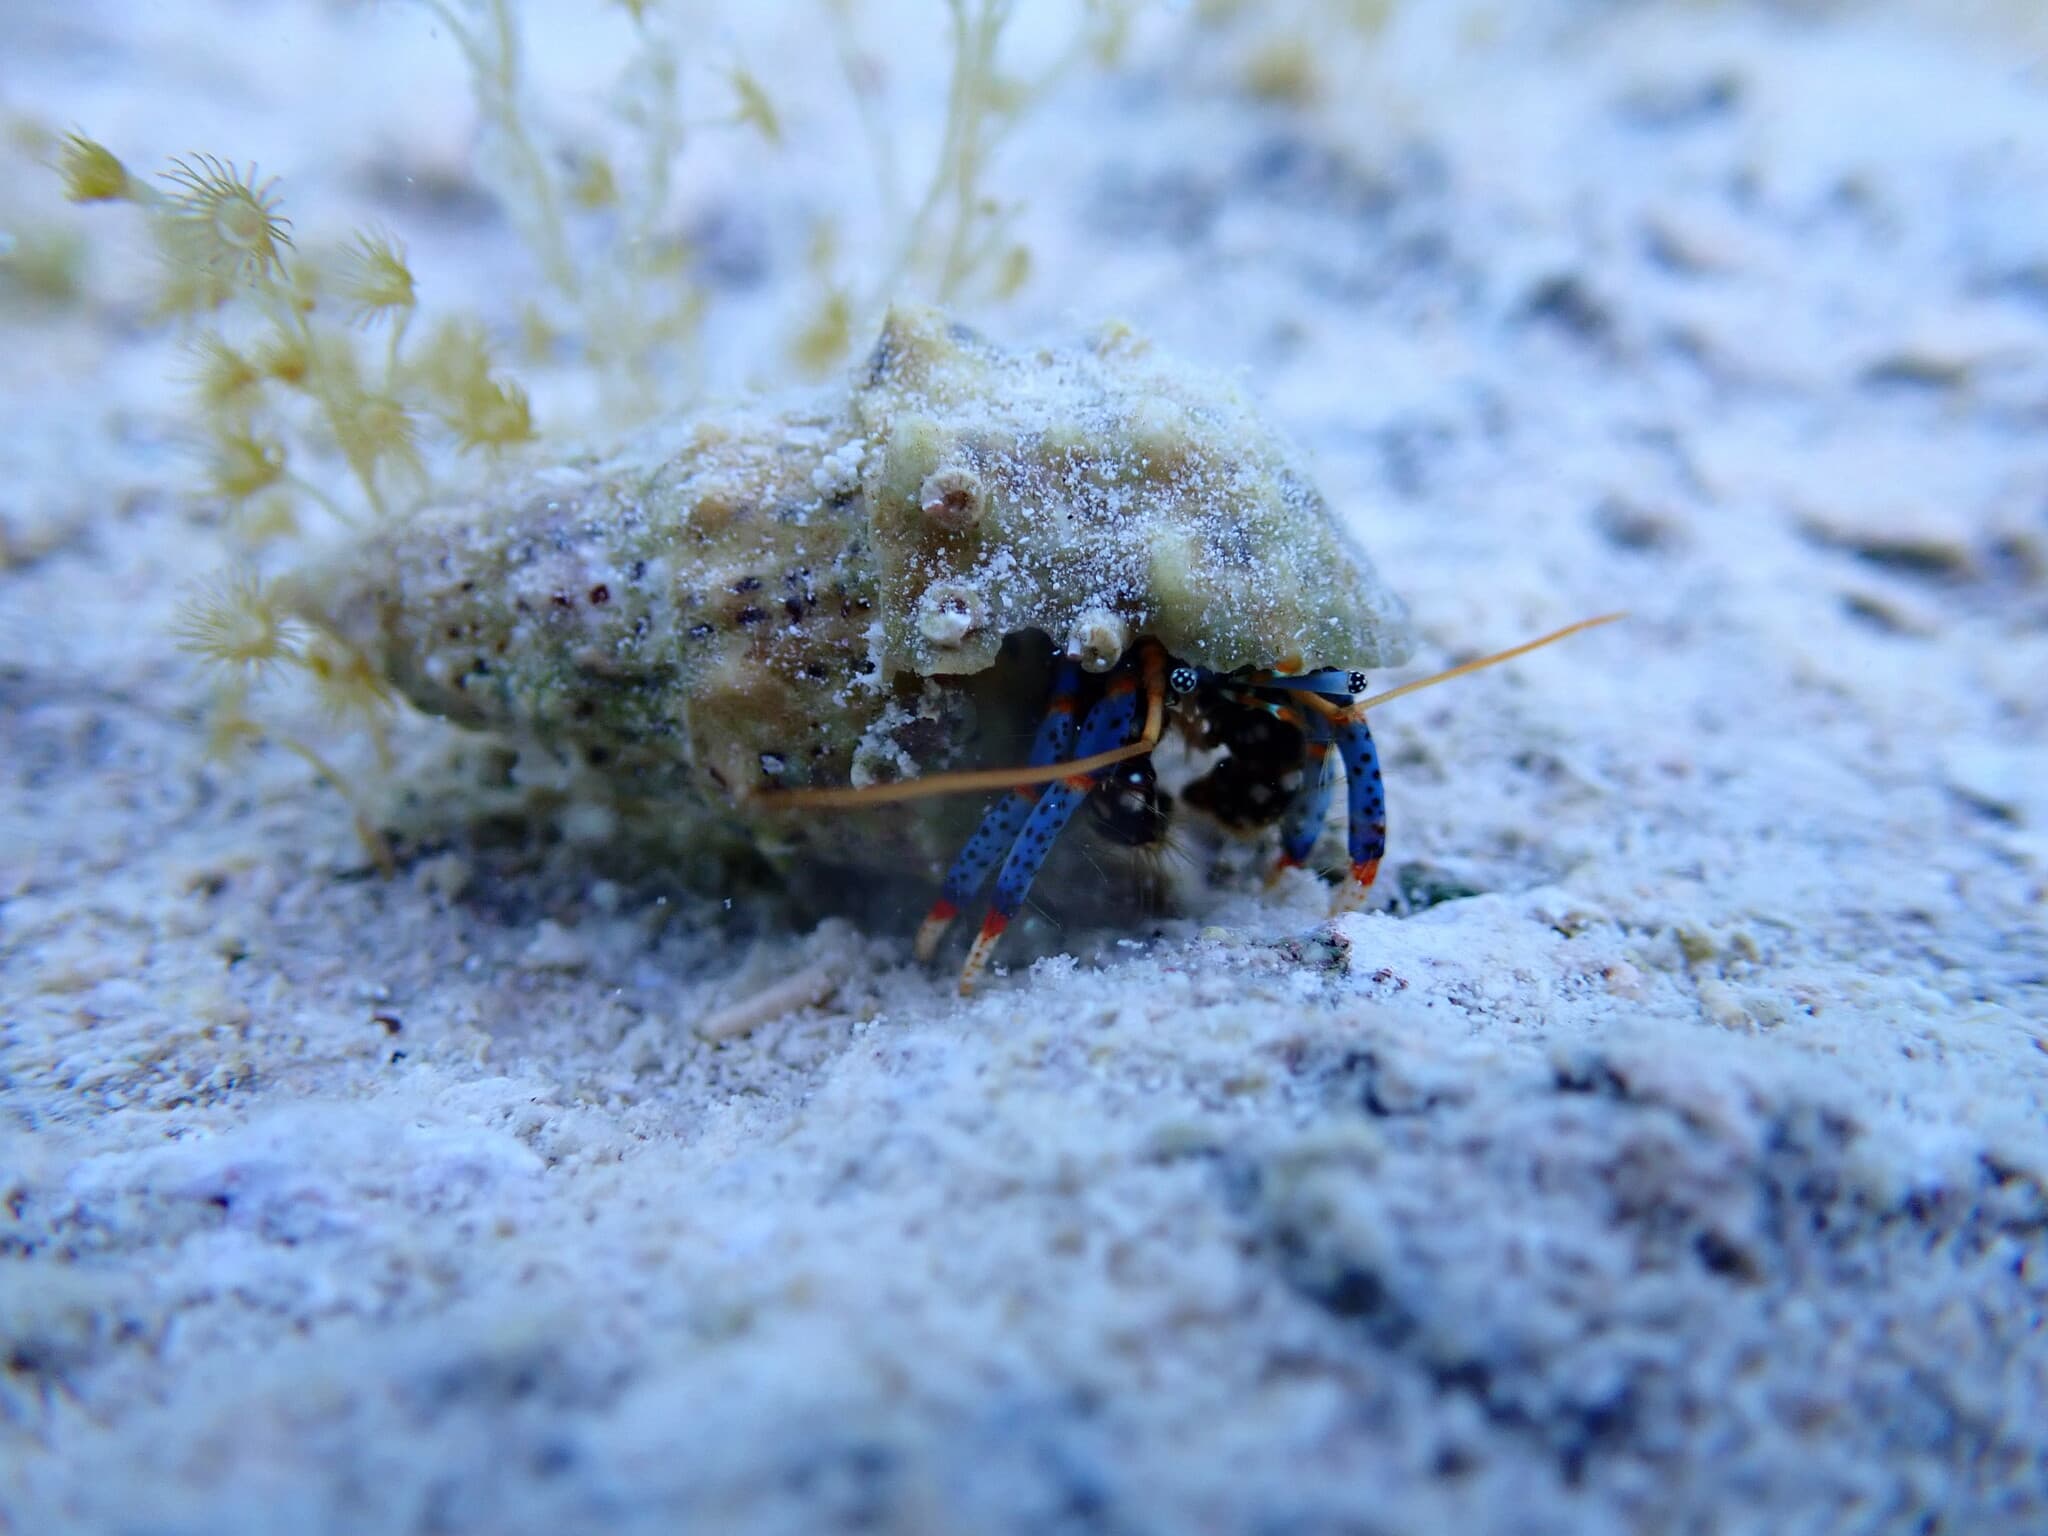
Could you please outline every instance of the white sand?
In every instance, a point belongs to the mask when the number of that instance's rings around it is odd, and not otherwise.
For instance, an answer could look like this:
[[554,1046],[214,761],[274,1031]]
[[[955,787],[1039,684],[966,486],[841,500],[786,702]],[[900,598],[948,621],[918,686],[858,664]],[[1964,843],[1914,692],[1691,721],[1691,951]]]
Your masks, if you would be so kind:
[[[1331,44],[1315,106],[1260,105],[1236,89],[1242,46],[1159,15],[1121,76],[1080,75],[1021,130],[996,183],[1024,196],[1038,277],[986,326],[1017,339],[1119,314],[1206,364],[1243,369],[1415,611],[1433,663],[1624,604],[1634,621],[1383,713],[1394,839],[1380,910],[1334,921],[1306,875],[1182,919],[1089,934],[963,1005],[891,929],[792,928],[759,892],[695,892],[648,875],[626,832],[584,807],[496,826],[445,731],[414,720],[377,798],[405,859],[395,881],[368,870],[342,803],[287,755],[203,764],[194,669],[161,638],[181,585],[225,548],[178,451],[177,346],[139,323],[132,226],[0,186],[0,216],[82,227],[98,249],[85,300],[48,313],[5,295],[0,395],[0,1531],[2037,1531],[2048,1528],[2048,926],[2048,215],[2048,53],[2020,7],[1941,25],[1885,6],[1573,6],[1463,44],[1453,6],[1409,5],[1379,52]],[[138,161],[203,148],[284,173],[301,235],[374,214],[409,238],[425,289],[506,318],[526,268],[504,223],[379,199],[378,167],[460,166],[468,100],[445,44],[402,8],[35,3],[10,7],[0,105],[92,131]],[[758,246],[765,274],[713,327],[714,383],[774,376],[758,346],[800,308],[803,214],[846,195],[845,153],[794,100],[785,155],[697,146],[683,202]],[[543,74],[601,78],[617,33],[548,7]],[[698,1033],[794,975],[828,1000],[713,1044]],[[830,79],[798,10],[781,52],[742,32],[764,78]],[[927,11],[906,4],[905,101],[936,92]]]

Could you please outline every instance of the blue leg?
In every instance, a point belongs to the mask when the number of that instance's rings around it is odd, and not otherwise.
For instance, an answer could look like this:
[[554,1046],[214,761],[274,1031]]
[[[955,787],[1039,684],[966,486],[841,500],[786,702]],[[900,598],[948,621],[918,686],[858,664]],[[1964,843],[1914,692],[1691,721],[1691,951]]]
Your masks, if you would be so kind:
[[[919,960],[929,960],[958,911],[973,898],[1014,841],[1040,796],[1038,786],[1021,786],[1009,792],[991,806],[949,870],[940,895],[921,925],[914,943]],[[1074,713],[1080,670],[1076,662],[1062,660],[1058,665],[1048,708],[1028,756],[1028,766],[1042,766],[1071,756],[1075,732]]]
[[1322,830],[1334,793],[1335,765],[1331,757],[1332,731],[1329,722],[1316,712],[1289,712],[1289,718],[1302,728],[1305,737],[1303,783],[1288,806],[1281,824],[1281,855],[1273,873],[1276,878],[1281,871],[1305,864]]
[[[991,909],[962,969],[961,992],[970,991],[1006,927],[1019,910],[1054,841],[1094,786],[1089,775],[1074,775],[1047,785],[1030,811],[998,875]],[[1082,725],[1076,756],[1085,757],[1123,745],[1138,722],[1138,682],[1128,671],[1112,678],[1105,696],[1092,707]]]
[[1386,844],[1386,806],[1384,788],[1376,748],[1367,723],[1362,716],[1338,723],[1335,734],[1347,777],[1349,879],[1338,899],[1340,910],[1358,906],[1374,881]]

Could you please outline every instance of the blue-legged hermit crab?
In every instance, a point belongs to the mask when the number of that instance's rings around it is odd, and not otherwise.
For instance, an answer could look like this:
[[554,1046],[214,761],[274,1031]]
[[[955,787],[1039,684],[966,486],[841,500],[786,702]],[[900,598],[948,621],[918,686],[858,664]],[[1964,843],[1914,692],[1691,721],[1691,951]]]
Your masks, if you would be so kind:
[[[1277,828],[1280,865],[1307,861],[1333,801],[1341,762],[1349,822],[1342,901],[1371,886],[1386,844],[1384,789],[1365,710],[1366,672],[1404,662],[1411,644],[1405,611],[1342,533],[1291,453],[1230,383],[1163,357],[1120,328],[1068,349],[1004,350],[932,309],[896,308],[849,389],[775,409],[709,415],[627,448],[550,467],[484,501],[433,508],[381,532],[301,586],[299,604],[428,712],[535,742],[670,804],[738,824],[768,855],[805,868],[945,873],[916,945],[925,958],[993,876],[995,891],[960,978],[970,989],[1062,831],[1084,805],[1097,835],[1125,846],[1157,842],[1174,807],[1152,772],[1152,751],[1174,727],[1199,770],[1178,801],[1242,833]],[[939,797],[970,789],[997,795],[969,836]]]

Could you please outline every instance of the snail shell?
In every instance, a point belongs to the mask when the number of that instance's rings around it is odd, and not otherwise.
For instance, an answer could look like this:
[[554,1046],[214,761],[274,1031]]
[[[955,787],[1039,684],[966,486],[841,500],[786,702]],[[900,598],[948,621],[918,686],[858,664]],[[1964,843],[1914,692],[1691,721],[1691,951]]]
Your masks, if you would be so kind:
[[1218,671],[1288,664],[1380,668],[1406,658],[1406,613],[1338,527],[1294,457],[1230,383],[1163,357],[1120,328],[1067,349],[1004,350],[932,309],[895,308],[850,388],[787,407],[705,415],[614,454],[566,460],[482,500],[439,506],[375,534],[300,584],[302,610],[358,647],[419,707],[466,725],[537,737],[647,789],[770,819],[743,792],[764,785],[863,783],[989,755],[975,722],[1029,720],[1044,683],[997,667],[1007,641],[1034,633],[1099,668],[1147,634],[1180,659]]

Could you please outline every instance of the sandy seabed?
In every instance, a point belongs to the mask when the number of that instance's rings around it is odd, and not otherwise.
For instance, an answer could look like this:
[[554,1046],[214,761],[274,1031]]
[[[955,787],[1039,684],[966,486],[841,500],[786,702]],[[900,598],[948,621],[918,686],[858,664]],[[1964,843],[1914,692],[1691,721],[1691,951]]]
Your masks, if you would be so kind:
[[[2037,1532],[2048,1528],[2048,926],[2048,43],[2024,7],[1562,5],[1473,26],[1467,7],[1406,5],[1376,50],[1329,52],[1320,93],[1289,105],[1244,90],[1233,39],[1166,11],[1115,73],[1080,71],[1017,132],[996,181],[1025,197],[1035,279],[984,324],[1019,341],[1117,316],[1257,391],[1413,611],[1431,664],[1622,605],[1631,621],[1379,714],[1394,839],[1377,909],[1334,919],[1314,878],[1212,895],[1198,915],[1069,934],[965,1002],[887,926],[793,925],[761,894],[693,891],[634,870],[615,820],[570,806],[545,826],[487,825],[463,807],[463,751],[432,721],[403,724],[396,778],[368,783],[402,854],[395,879],[368,868],[343,802],[285,753],[208,763],[194,667],[164,640],[182,585],[223,558],[217,517],[189,496],[176,341],[144,323],[115,250],[61,307],[0,295],[0,1528],[12,1531]],[[508,318],[522,250],[483,196],[418,201],[412,167],[462,165],[470,102],[445,38],[399,6],[30,4],[10,7],[0,108],[89,130],[138,162],[201,147],[285,174],[298,229],[378,217],[410,238],[423,285]],[[788,151],[759,173],[704,148],[685,196],[740,318],[713,335],[715,388],[750,383],[749,349],[804,293],[803,218],[846,178],[793,94]],[[795,7],[747,34],[765,81],[830,77]],[[796,973],[826,999],[719,1042],[700,1028]],[[535,58],[573,78],[611,34],[537,6]],[[115,232],[24,184],[0,189],[0,215]],[[931,61],[904,43],[905,92],[943,89]]]

